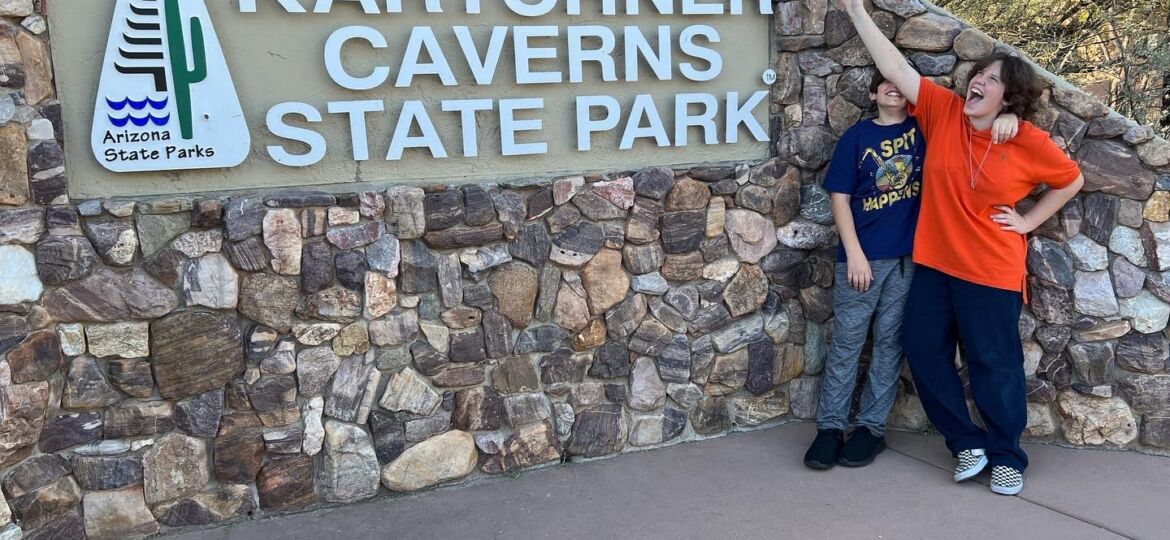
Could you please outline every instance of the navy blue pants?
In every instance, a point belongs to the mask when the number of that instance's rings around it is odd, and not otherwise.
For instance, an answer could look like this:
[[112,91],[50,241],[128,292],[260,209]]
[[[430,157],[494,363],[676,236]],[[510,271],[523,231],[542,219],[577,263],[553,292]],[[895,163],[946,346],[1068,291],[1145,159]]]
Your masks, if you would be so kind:
[[[1019,292],[978,285],[920,265],[915,273],[906,304],[903,325],[902,342],[921,402],[931,422],[945,438],[948,449],[954,454],[963,450],[985,448],[991,465],[1002,465],[1024,470],[1028,464],[1027,456],[1020,446],[1020,437],[1026,426],[1027,416],[1023,352],[1018,327],[1023,298]],[[956,346],[962,340],[972,398],[987,429],[980,428],[971,419],[964,394],[963,385],[955,366]]]

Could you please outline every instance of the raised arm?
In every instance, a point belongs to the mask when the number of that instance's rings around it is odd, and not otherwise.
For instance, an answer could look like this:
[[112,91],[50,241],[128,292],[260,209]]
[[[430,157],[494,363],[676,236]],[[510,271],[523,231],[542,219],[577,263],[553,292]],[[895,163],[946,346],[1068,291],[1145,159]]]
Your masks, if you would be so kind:
[[886,38],[865,9],[864,0],[836,0],[837,6],[845,11],[852,21],[859,35],[875,62],[877,68],[887,80],[893,83],[911,103],[917,104],[920,84],[920,76],[906,60],[898,49]]

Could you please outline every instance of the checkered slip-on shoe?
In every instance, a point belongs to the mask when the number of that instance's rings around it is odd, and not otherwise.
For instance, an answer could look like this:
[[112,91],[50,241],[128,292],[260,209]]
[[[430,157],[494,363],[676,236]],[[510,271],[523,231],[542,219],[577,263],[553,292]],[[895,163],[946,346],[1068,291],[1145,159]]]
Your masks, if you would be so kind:
[[1007,466],[993,466],[990,487],[993,492],[1003,495],[1017,495],[1023,490],[1023,477],[1022,472],[1014,468]]
[[983,449],[962,450],[958,453],[956,466],[954,472],[954,481],[960,482],[971,478],[979,474],[988,464],[988,460]]

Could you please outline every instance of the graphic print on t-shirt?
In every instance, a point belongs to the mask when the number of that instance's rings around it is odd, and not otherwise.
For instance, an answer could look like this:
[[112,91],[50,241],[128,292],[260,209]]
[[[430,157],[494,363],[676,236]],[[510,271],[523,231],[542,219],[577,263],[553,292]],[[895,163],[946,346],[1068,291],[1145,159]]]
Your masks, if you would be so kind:
[[868,170],[865,160],[871,160],[876,167],[873,173],[874,186],[880,194],[864,198],[862,202],[863,211],[868,212],[882,209],[888,205],[918,197],[921,190],[921,183],[919,178],[912,182],[910,180],[915,171],[914,155],[907,153],[895,153],[909,151],[916,148],[918,134],[916,126],[895,139],[881,141],[876,148],[865,149],[858,167],[861,171]]
[[[922,170],[926,144],[917,123],[912,117],[898,124],[881,126],[870,120],[862,121],[848,129],[837,144],[823,186],[827,191],[849,195],[851,212],[861,247],[870,261],[911,254],[922,189]],[[845,261],[844,247],[839,246],[838,260]]]

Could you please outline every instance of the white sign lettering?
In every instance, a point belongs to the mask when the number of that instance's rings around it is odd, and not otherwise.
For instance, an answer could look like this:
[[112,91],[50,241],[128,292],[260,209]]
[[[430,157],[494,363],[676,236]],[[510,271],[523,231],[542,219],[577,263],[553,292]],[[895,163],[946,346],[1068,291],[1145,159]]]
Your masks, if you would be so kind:
[[[657,163],[680,164],[688,160],[757,159],[769,152],[769,89],[777,79],[766,29],[771,27],[772,0],[403,0],[115,0],[90,130],[92,155],[103,168],[117,173],[238,167],[245,185],[437,178],[451,166],[451,176],[521,175],[563,167],[629,167],[642,150],[667,156]],[[232,187],[238,178],[222,175],[201,185]],[[280,178],[284,168],[300,168],[302,177]],[[696,146],[739,145],[692,152]],[[89,15],[106,10],[86,5]],[[248,35],[255,22],[257,39]]]

